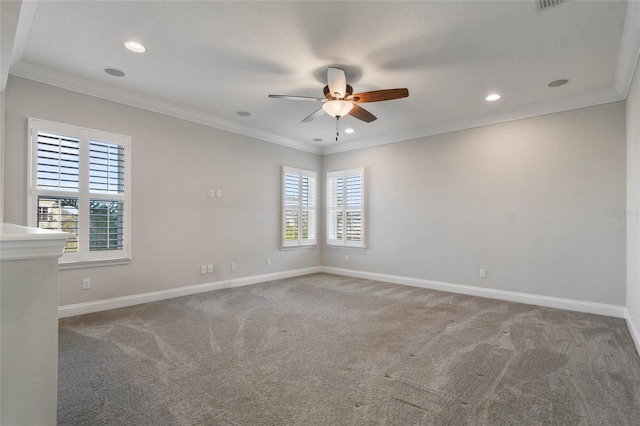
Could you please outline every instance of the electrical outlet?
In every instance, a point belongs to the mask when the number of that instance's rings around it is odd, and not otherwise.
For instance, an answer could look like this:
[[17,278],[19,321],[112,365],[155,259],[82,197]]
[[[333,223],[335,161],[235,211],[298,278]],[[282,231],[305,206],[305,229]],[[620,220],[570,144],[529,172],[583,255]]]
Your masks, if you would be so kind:
[[208,197],[210,198],[214,198],[214,189],[208,189]]
[[216,198],[221,198],[222,196],[222,190],[218,189],[217,191],[216,189]]
[[82,289],[85,290],[90,289],[91,285],[91,280],[87,278],[82,280]]
[[349,255],[345,256],[345,262],[348,263],[349,263],[349,256],[347,256]]
[[207,265],[207,273],[213,273],[213,265]]
[[271,260],[272,259],[268,258],[266,260],[266,266],[271,266]]
[[236,271],[237,267],[236,263],[234,262],[232,262],[231,265],[231,271]]
[[201,265],[201,269],[200,272],[203,276],[204,275],[207,273],[207,266],[205,265]]
[[479,277],[482,278],[486,278],[486,269],[480,269],[479,273]]

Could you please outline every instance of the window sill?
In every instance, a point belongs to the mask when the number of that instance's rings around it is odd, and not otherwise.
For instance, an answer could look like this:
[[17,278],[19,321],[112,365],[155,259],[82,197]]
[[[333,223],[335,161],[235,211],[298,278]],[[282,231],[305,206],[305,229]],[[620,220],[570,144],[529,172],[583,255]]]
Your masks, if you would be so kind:
[[367,246],[362,247],[348,246],[338,245],[334,245],[326,244],[326,248],[335,249],[347,249],[352,250],[365,251],[367,250]]
[[118,259],[100,260],[89,261],[85,261],[69,262],[59,263],[58,269],[61,270],[88,268],[107,266],[120,265],[130,264],[132,260],[131,258],[122,258]]
[[295,250],[304,249],[308,249],[317,248],[317,245],[305,245],[303,246],[298,246],[284,247],[280,247],[281,252],[282,251]]

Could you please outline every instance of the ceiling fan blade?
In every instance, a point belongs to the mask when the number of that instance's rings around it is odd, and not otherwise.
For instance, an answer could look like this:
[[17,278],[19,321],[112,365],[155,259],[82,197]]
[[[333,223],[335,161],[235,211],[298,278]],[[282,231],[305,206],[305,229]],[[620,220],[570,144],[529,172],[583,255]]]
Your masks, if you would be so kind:
[[383,101],[397,99],[406,97],[410,96],[407,88],[398,88],[396,89],[390,89],[373,91],[354,94],[351,100],[356,103],[373,102]]
[[304,96],[284,95],[271,95],[267,96],[270,98],[281,99],[289,100],[302,101],[313,101],[324,102],[328,99],[323,98],[311,97]]
[[350,110],[349,114],[355,117],[356,118],[368,123],[369,123],[377,119],[377,117],[376,117],[368,111],[361,107],[355,104],[353,104],[353,108]]
[[327,83],[331,94],[338,98],[344,98],[346,94],[346,76],[344,70],[337,68],[329,67],[327,74]]
[[304,122],[308,122],[312,121],[321,116],[325,115],[325,111],[321,108],[320,108],[301,121]]

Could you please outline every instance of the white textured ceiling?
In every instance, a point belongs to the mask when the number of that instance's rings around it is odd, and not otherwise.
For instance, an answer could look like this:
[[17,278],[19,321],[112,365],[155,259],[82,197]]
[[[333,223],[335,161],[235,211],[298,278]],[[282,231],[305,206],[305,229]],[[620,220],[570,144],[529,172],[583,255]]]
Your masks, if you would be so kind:
[[[522,1],[317,2],[107,1],[40,1],[25,14],[31,18],[16,38],[23,43],[10,73],[31,78],[264,139],[318,152],[332,152],[355,147],[401,140],[525,116],[624,99],[630,76],[621,69],[637,58],[637,46],[625,39],[639,23],[625,23],[628,2],[567,0],[555,7],[539,11],[536,0]],[[339,145],[335,143],[335,120],[327,115],[307,124],[300,121],[321,105],[267,98],[270,93],[321,97],[328,66],[342,66],[356,92],[407,86],[410,98],[362,105],[379,118],[369,125],[349,116],[341,119],[341,128],[354,127],[355,134],[341,134]],[[148,47],[145,54],[130,53],[123,46],[123,40],[135,39]],[[127,76],[120,78],[109,76],[103,71],[107,66],[123,70]],[[500,101],[488,104],[484,97],[495,90],[503,95]],[[566,77],[570,84],[552,89],[547,83]],[[236,111],[251,111],[251,117],[240,117]]]

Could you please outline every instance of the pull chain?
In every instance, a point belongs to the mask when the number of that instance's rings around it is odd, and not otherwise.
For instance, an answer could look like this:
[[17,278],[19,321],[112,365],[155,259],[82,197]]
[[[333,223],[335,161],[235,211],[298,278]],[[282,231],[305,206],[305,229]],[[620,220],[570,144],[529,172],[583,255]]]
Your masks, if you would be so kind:
[[340,116],[336,116],[336,142],[338,142],[339,130],[339,120]]

